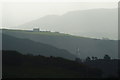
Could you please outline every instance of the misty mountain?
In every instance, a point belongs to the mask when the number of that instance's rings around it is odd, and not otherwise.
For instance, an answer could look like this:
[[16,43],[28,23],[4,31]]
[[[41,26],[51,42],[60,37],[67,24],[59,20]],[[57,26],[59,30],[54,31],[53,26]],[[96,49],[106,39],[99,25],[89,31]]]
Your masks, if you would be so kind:
[[[91,38],[84,37],[74,36],[67,34],[58,33],[54,32],[46,32],[42,31],[38,32],[31,31],[19,30],[2,30],[3,34],[5,34],[20,38],[29,39],[33,41],[42,43],[51,45],[61,49],[64,49],[77,56],[78,57],[82,58],[86,58],[88,56],[95,56],[99,58],[103,58],[104,55],[107,54],[111,57],[114,58],[118,58],[118,41],[114,40],[103,40]],[[79,53],[77,49],[79,48]]]
[[28,39],[22,39],[7,35],[3,34],[2,37],[2,50],[14,50],[24,53],[36,55],[51,56],[61,57],[69,59],[75,59],[75,56],[67,51],[63,49],[59,49],[53,46],[50,46],[50,45],[37,42],[32,41]]
[[61,16],[53,15],[49,15],[27,23],[20,26],[18,27],[25,28],[29,28],[38,27],[43,30],[47,30],[56,31],[72,34],[80,36],[84,36],[100,38],[105,37],[113,39],[117,39],[118,37],[117,38],[118,33],[117,33],[118,28],[117,21],[118,21],[117,16],[118,18],[117,14],[117,12],[118,14],[117,9],[93,9],[89,10],[85,10],[75,11],[69,12]]

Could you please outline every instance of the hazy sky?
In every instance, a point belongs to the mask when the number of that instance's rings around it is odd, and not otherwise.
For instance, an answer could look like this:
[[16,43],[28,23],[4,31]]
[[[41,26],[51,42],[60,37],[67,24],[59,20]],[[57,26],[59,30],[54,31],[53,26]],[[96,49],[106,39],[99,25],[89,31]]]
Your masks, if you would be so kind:
[[[2,27],[13,28],[14,28],[19,25],[23,24],[32,20],[34,20],[47,15],[61,15],[66,13],[70,11],[83,10],[89,9],[102,8],[116,8],[117,6],[117,2],[90,2],[90,1],[88,2],[85,0],[87,2],[55,2],[52,0],[54,2],[45,1],[47,2],[28,2],[25,0],[27,2],[6,2],[2,3]],[[80,0],[82,1],[84,0]],[[100,0],[96,0],[98,1]],[[109,0],[111,1],[113,0]]]

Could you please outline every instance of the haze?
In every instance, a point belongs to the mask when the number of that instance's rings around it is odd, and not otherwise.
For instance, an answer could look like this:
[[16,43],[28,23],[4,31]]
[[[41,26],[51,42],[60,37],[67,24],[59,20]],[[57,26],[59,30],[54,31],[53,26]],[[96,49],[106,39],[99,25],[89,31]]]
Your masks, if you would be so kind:
[[23,24],[32,20],[34,20],[47,15],[61,15],[66,13],[70,11],[82,10],[87,9],[102,8],[113,8],[117,7],[117,3],[107,2],[109,3],[105,2],[107,3],[103,2],[105,3],[100,2],[98,3],[87,2],[89,3],[84,2],[86,3],[80,2],[65,2],[61,3],[63,2],[55,3],[49,2],[33,3],[24,3],[26,2],[22,3],[22,2],[20,3],[4,3],[3,6],[3,25],[2,25],[3,27],[14,28],[16,26]]
[[[21,2],[17,3],[13,2],[15,3],[9,2],[11,3],[3,3],[2,10],[4,11],[2,11],[3,13],[2,18],[3,16],[2,21],[2,27],[5,28],[22,29],[31,29],[31,27],[26,27],[24,28],[19,26],[29,22],[40,18],[48,15],[63,15],[69,12],[74,11],[84,10],[95,9],[113,9],[118,7],[117,2],[38,2],[40,3],[32,2],[33,3],[29,2]],[[117,15],[117,11],[116,9],[116,13]],[[70,33],[69,30],[68,33]],[[54,30],[53,28],[52,30]],[[64,27],[63,28],[64,30]]]

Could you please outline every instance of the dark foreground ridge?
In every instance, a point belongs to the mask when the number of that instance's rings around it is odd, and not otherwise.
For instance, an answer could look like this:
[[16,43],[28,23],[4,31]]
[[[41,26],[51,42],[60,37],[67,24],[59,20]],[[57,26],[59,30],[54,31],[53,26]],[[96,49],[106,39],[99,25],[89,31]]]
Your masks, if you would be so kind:
[[38,56],[28,55],[24,55],[16,51],[2,51],[2,62],[3,62],[2,64],[3,68],[2,77],[3,79],[10,78],[101,78],[102,72],[101,70],[94,68],[92,68],[82,63],[79,63],[75,61],[73,61],[58,57],[45,57],[40,55]]

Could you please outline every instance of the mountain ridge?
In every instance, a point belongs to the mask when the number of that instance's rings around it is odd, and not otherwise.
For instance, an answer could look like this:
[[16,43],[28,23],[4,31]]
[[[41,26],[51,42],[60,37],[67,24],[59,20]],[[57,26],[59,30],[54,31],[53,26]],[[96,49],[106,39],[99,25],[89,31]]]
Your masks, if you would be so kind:
[[93,37],[99,38],[106,37],[111,39],[115,39],[119,38],[117,36],[118,32],[117,34],[117,10],[116,8],[114,9],[98,9],[84,10],[72,11],[65,14],[61,16],[51,15],[53,16],[46,16],[32,21],[27,23],[20,26],[18,27],[25,28],[29,28],[38,27],[42,30],[48,30],[52,31],[65,32],[69,34],[72,34],[80,36]]
[[69,52],[63,49],[60,49],[50,45],[38,42],[33,41],[28,39],[23,39],[14,37],[9,35],[3,34],[2,35],[2,50],[16,50],[23,53],[26,53],[36,55],[40,55],[38,54],[45,56],[54,56],[61,57],[69,59],[75,59],[75,56]]
[[[2,34],[5,34],[13,36],[18,38],[29,39],[33,41],[42,43],[51,45],[61,49],[64,49],[70,52],[70,53],[75,55],[80,58],[84,58],[84,59],[88,56],[96,56],[100,58],[101,58],[106,54],[110,55],[113,58],[118,58],[118,42],[117,40],[113,40],[105,39],[107,40],[96,39],[88,38],[80,37],[70,36],[66,35],[68,36],[63,35],[61,36],[57,35],[39,34],[32,34],[37,32],[31,32],[27,33],[29,32],[16,31],[6,30],[1,31],[4,33]],[[80,50],[79,54],[76,52],[79,47],[79,51]],[[42,32],[38,32],[36,33],[40,33]]]

